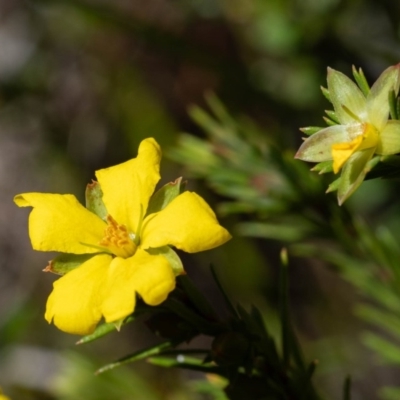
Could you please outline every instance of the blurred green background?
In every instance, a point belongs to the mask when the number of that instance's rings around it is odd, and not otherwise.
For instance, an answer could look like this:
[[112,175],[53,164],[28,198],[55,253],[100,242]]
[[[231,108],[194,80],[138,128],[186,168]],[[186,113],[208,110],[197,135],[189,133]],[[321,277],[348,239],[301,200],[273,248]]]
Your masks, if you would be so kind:
[[[312,125],[321,126],[323,110],[330,107],[320,92],[320,85],[326,85],[326,66],[350,73],[352,64],[362,68],[371,83],[386,67],[400,60],[400,2],[389,0],[175,0],[0,0],[0,385],[14,400],[37,399],[87,400],[108,399],[214,399],[201,375],[154,368],[143,362],[95,378],[92,372],[102,365],[157,340],[142,324],[135,324],[94,344],[75,348],[76,338],[59,332],[43,319],[45,303],[55,277],[41,272],[52,255],[32,252],[27,233],[28,210],[17,209],[12,200],[15,194],[30,191],[73,193],[83,202],[85,185],[94,177],[94,170],[122,162],[136,155],[138,144],[143,138],[152,136],[172,154],[182,131],[203,138],[204,133],[188,114],[188,107],[195,104],[207,108],[204,93],[214,92],[235,118],[247,121],[265,140],[274,142],[291,159],[302,138],[298,127]],[[350,311],[358,296],[353,288],[320,262],[307,263],[303,260],[293,265],[291,293],[294,320],[308,358],[319,358],[317,383],[329,399],[339,398],[343,378],[350,372],[354,380],[354,399],[373,399],[379,386],[398,384],[398,369],[380,366],[373,353],[360,343],[359,333],[365,327]],[[220,221],[234,232],[234,239],[221,249],[183,258],[188,272],[213,300],[216,290],[207,267],[213,261],[233,298],[246,304],[255,303],[265,310],[267,324],[272,331],[276,330],[276,265],[282,241],[245,238],[235,230],[236,223],[247,217],[221,214]],[[375,181],[366,183],[350,202],[350,208],[373,223],[388,222],[396,237],[400,236],[396,185]],[[162,166],[162,182],[166,183],[180,176],[197,175],[165,157]],[[192,178],[188,187],[199,192],[215,207],[224,199],[203,181]],[[312,173],[303,175],[313,181],[321,193],[323,188]]]

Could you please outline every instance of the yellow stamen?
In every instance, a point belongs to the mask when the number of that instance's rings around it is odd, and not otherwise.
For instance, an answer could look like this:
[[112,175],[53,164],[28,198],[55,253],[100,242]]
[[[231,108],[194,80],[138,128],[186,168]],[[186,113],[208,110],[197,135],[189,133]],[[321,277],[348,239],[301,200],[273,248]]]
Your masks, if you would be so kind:
[[130,257],[135,254],[137,246],[135,242],[134,243],[135,235],[129,232],[128,231],[125,225],[120,225],[113,219],[111,215],[108,215],[106,219],[108,225],[105,230],[103,239],[98,243],[102,246],[106,247],[115,255],[119,257],[126,258]]

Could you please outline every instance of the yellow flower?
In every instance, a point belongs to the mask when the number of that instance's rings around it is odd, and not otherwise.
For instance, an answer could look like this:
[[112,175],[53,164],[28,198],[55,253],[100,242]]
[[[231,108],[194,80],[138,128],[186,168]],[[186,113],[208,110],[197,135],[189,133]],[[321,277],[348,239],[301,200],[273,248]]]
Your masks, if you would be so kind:
[[101,218],[81,205],[73,195],[30,193],[17,195],[14,200],[19,207],[33,206],[29,219],[29,233],[33,248],[42,251],[57,251],[81,256],[82,264],[70,271],[55,282],[53,291],[48,299],[45,317],[49,323],[53,322],[61,330],[76,334],[87,334],[92,332],[102,317],[108,322],[116,322],[131,314],[135,310],[136,292],[148,305],[157,305],[164,301],[175,286],[175,273],[167,253],[170,245],[190,253],[211,249],[224,243],[231,238],[229,233],[219,225],[214,213],[203,199],[195,193],[187,191],[177,196],[159,211],[146,214],[150,199],[160,178],[159,171],[161,151],[156,141],[150,138],[141,142],[137,158],[112,167],[96,171],[96,176],[103,194],[102,199],[107,213]]
[[0,390],[0,400],[10,400],[10,398],[4,395],[2,392],[1,387]]
[[328,75],[327,80],[329,96],[332,103],[338,124],[322,129],[305,140],[297,152],[295,157],[305,161],[318,162],[333,160],[333,170],[335,174],[342,170],[338,191],[339,204],[343,203],[359,186],[363,181],[367,172],[367,164],[374,154],[383,155],[392,155],[400,152],[400,120],[389,120],[389,95],[392,90],[396,96],[398,94],[400,82],[400,63],[386,69],[374,84],[366,96],[353,81],[338,71],[328,68]]

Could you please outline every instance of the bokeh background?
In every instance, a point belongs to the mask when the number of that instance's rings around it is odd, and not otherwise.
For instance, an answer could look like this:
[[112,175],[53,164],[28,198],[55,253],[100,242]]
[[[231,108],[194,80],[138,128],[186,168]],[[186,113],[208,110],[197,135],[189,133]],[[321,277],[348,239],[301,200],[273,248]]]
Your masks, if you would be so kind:
[[[83,202],[85,185],[94,177],[94,171],[135,157],[139,142],[146,137],[155,137],[167,154],[175,149],[182,131],[203,139],[204,133],[188,114],[191,105],[207,108],[204,94],[214,92],[234,118],[241,118],[257,127],[257,132],[292,157],[302,138],[298,127],[312,125],[321,126],[323,110],[329,106],[320,93],[320,85],[325,85],[327,65],[349,75],[353,64],[363,69],[369,81],[373,82],[385,67],[398,63],[400,58],[400,2],[389,0],[172,0],[0,0],[0,386],[16,400],[35,399],[89,400],[108,399],[213,399],[202,376],[152,367],[143,362],[95,378],[92,373],[102,365],[158,340],[142,323],[133,324],[124,330],[85,347],[75,347],[76,338],[59,332],[43,319],[45,303],[55,277],[41,272],[52,255],[32,252],[27,233],[28,210],[16,208],[12,200],[15,194],[30,191],[73,193]],[[315,261],[293,263],[291,292],[294,320],[308,359],[319,358],[317,384],[330,400],[340,398],[342,381],[349,372],[354,379],[354,399],[374,399],[380,386],[400,383],[398,369],[380,366],[373,353],[359,342],[359,333],[365,326],[350,312],[358,293],[329,267]],[[264,310],[267,324],[273,332],[277,329],[276,307],[277,301],[276,272],[282,241],[248,238],[235,231],[236,223],[244,217],[220,214],[220,222],[234,232],[233,241],[220,249],[184,259],[191,276],[212,299],[218,299],[208,268],[211,261],[215,264],[232,297],[246,305],[254,302]],[[383,181],[367,183],[351,202],[351,208],[372,222],[389,221],[395,235],[400,236],[398,206],[393,206],[397,190]],[[165,157],[162,163],[163,183],[192,174],[182,164]],[[189,188],[198,191],[217,207],[222,199],[203,179],[189,180]]]

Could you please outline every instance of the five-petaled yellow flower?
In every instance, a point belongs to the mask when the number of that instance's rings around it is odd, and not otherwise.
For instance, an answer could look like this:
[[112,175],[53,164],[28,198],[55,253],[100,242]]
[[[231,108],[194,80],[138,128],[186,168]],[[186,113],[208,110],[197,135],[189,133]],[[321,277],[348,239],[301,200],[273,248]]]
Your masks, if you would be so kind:
[[150,137],[141,142],[137,158],[112,167],[96,171],[96,177],[103,193],[102,199],[108,214],[104,220],[80,204],[73,195],[26,193],[15,196],[15,203],[20,207],[33,206],[29,219],[29,233],[33,248],[42,251],[54,251],[90,256],[81,265],[67,273],[55,282],[53,291],[48,299],[45,317],[49,323],[53,322],[61,330],[76,334],[87,334],[92,332],[102,317],[108,322],[116,322],[131,314],[135,310],[136,292],[148,305],[157,305],[164,301],[175,286],[175,276],[171,263],[161,253],[151,250],[172,246],[190,253],[211,249],[224,243],[230,239],[230,235],[218,222],[214,213],[203,199],[195,193],[187,191],[180,194],[160,211],[146,215],[150,199],[160,178],[159,171],[161,151],[156,141]]

